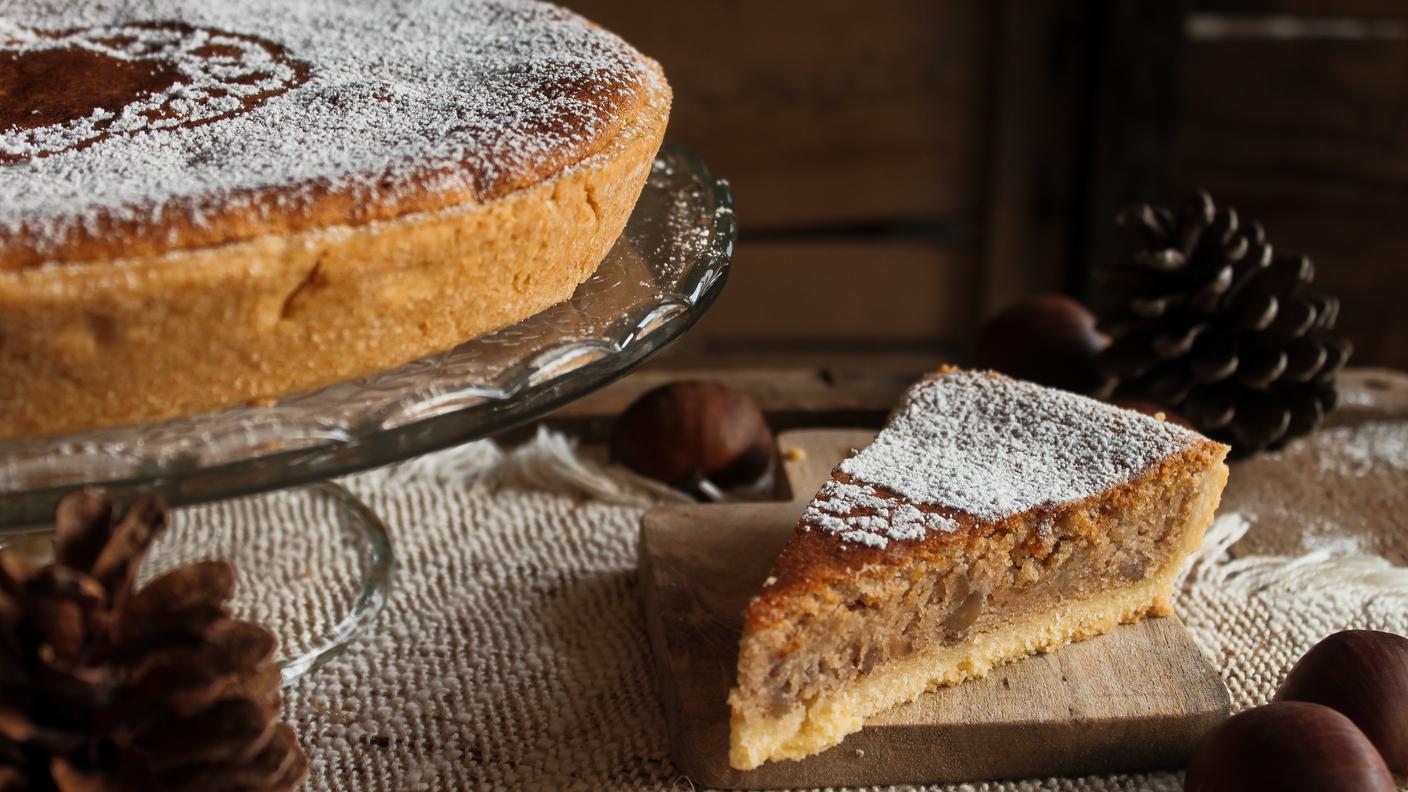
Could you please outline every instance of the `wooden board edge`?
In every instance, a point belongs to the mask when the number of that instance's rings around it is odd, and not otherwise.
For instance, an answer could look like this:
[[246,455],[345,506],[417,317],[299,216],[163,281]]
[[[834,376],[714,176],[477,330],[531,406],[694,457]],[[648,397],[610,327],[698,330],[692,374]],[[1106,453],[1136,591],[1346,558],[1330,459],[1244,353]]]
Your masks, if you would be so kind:
[[[913,744],[984,741],[992,744],[1053,741],[1066,742],[1073,748],[1062,755],[1066,761],[1052,761],[1047,753],[1032,753],[1026,763],[1006,756],[989,768],[966,766],[962,774],[937,770],[928,773],[898,762],[890,775],[872,768],[856,769],[851,777],[838,770],[825,787],[873,787],[942,784],[986,784],[1054,777],[1077,778],[1092,775],[1128,774],[1177,770],[1185,767],[1203,736],[1232,713],[1232,701],[1224,680],[1193,641],[1181,617],[1169,615],[1116,626],[1121,629],[1158,622],[1168,624],[1196,662],[1200,693],[1211,694],[1191,703],[1183,715],[1155,714],[1144,717],[1076,719],[1077,728],[1087,732],[1073,739],[1072,726],[1041,721],[886,727],[891,741]],[[737,790],[782,790],[800,786],[781,771],[789,762],[770,762],[753,771],[737,771],[723,763],[712,763],[677,742],[671,742],[671,757],[680,773],[694,783],[709,788]],[[860,731],[827,751],[854,751],[858,746],[851,744]],[[994,671],[1025,659],[1018,658],[994,667]],[[1130,743],[1143,743],[1144,750],[1129,751]],[[997,732],[996,736],[979,738],[981,731]],[[904,732],[914,732],[922,736],[906,740]]]
[[[1102,726],[1099,720],[1085,721],[1092,730],[1090,745],[1071,752],[1069,767],[1043,766],[985,775],[981,780],[1089,774],[1092,765],[1091,753],[1103,752],[1101,772],[1130,773],[1171,769],[1183,766],[1205,731],[1228,716],[1232,708],[1231,697],[1221,676],[1198,647],[1179,618],[1171,616],[1197,663],[1196,674],[1209,684],[1200,686],[1212,696],[1200,698],[1182,718],[1117,719],[1118,727]],[[638,548],[642,600],[656,670],[657,692],[666,711],[671,757],[677,771],[696,784],[729,789],[773,789],[789,787],[796,783],[757,781],[752,774],[734,771],[723,762],[706,761],[683,745],[684,730],[679,718],[683,704],[677,697],[678,685],[673,673],[655,570],[651,560],[651,542],[661,538],[651,528],[668,515],[696,513],[706,505],[659,506],[642,516]],[[901,770],[893,780],[876,780],[873,774],[861,779],[837,778],[836,784],[935,783],[974,781],[973,777],[955,778],[935,776],[922,782]],[[785,449],[789,440],[832,436],[838,440],[875,430],[809,429],[779,433],[779,448]],[[1119,753],[1115,735],[1119,729],[1136,731],[1151,749],[1130,755]],[[994,724],[1009,730],[1010,739],[1032,740],[1043,726],[1029,723],[1027,732],[1021,731],[1021,724]]]

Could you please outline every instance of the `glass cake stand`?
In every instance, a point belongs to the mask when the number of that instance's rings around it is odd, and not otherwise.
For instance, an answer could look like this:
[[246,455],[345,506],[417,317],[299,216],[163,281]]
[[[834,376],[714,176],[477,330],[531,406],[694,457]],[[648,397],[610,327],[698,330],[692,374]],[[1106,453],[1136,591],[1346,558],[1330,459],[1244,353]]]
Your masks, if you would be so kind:
[[[375,617],[388,594],[394,563],[391,543],[379,516],[331,479],[478,439],[531,420],[618,379],[686,331],[714,301],[726,278],[737,229],[728,184],[710,175],[699,157],[684,147],[663,148],[623,234],[596,272],[566,301],[509,328],[381,374],[260,405],[148,425],[124,427],[38,440],[0,441],[0,541],[14,542],[48,522],[59,497],[81,486],[99,486],[121,500],[154,493],[175,507],[230,501],[201,509],[227,510],[208,516],[215,525],[236,525],[248,512],[237,505],[248,496],[279,490],[279,497],[303,501],[289,513],[324,521],[343,546],[335,551],[358,572],[344,591],[320,595],[343,611],[311,628],[304,625],[283,659],[286,679],[321,664]],[[159,553],[152,566],[169,565],[209,549],[213,540],[201,536],[188,549]],[[311,564],[324,557],[307,548]]]

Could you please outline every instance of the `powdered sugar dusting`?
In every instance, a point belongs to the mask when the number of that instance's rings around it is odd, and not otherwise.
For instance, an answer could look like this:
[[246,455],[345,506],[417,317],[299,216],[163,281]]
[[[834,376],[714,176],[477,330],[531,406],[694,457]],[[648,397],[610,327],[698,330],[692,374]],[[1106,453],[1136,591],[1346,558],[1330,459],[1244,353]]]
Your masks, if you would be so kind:
[[0,20],[0,39],[5,40],[7,50],[18,53],[71,49],[88,51],[128,63],[159,62],[172,65],[171,85],[138,96],[122,107],[98,107],[88,115],[38,127],[23,126],[0,129],[0,159],[16,159],[50,155],[92,143],[109,136],[172,128],[202,123],[244,110],[246,104],[287,89],[301,80],[297,65],[281,58],[278,49],[252,37],[179,26],[125,25],[85,28],[52,35]]
[[[128,113],[125,131],[77,149],[66,147],[108,119],[91,117],[32,131],[0,130],[0,148],[12,155],[49,154],[0,165],[0,253],[10,238],[25,234],[37,248],[53,248],[94,229],[154,222],[164,207],[180,206],[199,223],[202,215],[241,204],[255,211],[282,211],[327,191],[380,195],[413,185],[481,193],[510,169],[579,146],[608,123],[600,97],[633,95],[649,77],[638,56],[620,39],[555,6],[526,0],[150,0],[84,3],[61,0],[19,0],[0,9],[0,48],[50,46],[65,31],[98,30],[79,44],[96,47],[104,29],[180,21],[192,37],[230,34],[222,45],[266,39],[309,68],[307,81],[244,112],[200,125],[163,129]],[[124,58],[154,57],[188,50],[193,41],[147,42],[160,50],[141,52],[110,46],[108,54]],[[195,93],[184,107],[198,119],[241,97]],[[242,55],[200,66],[213,71],[250,67],[259,47],[241,47]],[[290,76],[266,62],[247,88],[256,92]],[[253,199],[274,188],[281,192],[273,205]]]
[[1408,474],[1408,422],[1401,420],[1372,420],[1360,423],[1323,429],[1315,442],[1324,449],[1316,458],[1318,469],[1329,474],[1362,478],[1371,474]]
[[952,530],[953,520],[926,510],[935,508],[993,521],[1040,507],[1076,502],[1131,480],[1157,461],[1198,441],[1200,436],[1178,426],[1069,393],[981,372],[945,372],[914,386],[874,442],[836,468],[851,482],[829,481],[805,514],[804,522],[852,541],[882,548],[890,540],[918,539],[930,530]]
[[953,531],[957,526],[956,521],[944,515],[919,509],[915,505],[882,497],[872,485],[832,481],[826,483],[804,513],[802,522],[840,536],[845,540],[882,548],[891,540],[920,539],[929,531]]

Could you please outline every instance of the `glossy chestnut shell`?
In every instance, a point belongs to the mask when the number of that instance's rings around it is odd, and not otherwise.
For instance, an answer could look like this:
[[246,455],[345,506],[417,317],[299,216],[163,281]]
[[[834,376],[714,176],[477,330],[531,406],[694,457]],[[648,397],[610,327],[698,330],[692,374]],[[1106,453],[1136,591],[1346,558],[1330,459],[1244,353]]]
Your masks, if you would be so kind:
[[1091,393],[1099,390],[1102,383],[1096,356],[1108,345],[1108,338],[1097,330],[1095,316],[1076,300],[1060,295],[1039,295],[1021,299],[987,320],[979,329],[975,346],[974,367],[996,370],[1013,377],[1079,393]]
[[682,381],[664,385],[642,395],[621,414],[613,425],[609,447],[611,460],[645,476],[696,493],[705,481],[722,490],[752,487],[765,478],[774,467],[776,445],[764,415],[756,401],[744,393],[714,382]]
[[1392,772],[1400,776],[1408,776],[1408,637],[1386,632],[1367,630],[1349,630],[1332,634],[1308,651],[1291,670],[1276,695],[1276,700],[1313,702],[1333,708],[1353,721],[1375,746]]
[[1323,705],[1288,701],[1276,702],[1239,713],[1211,730],[1198,745],[1185,777],[1184,792],[1325,792],[1336,790],[1363,792],[1396,792],[1397,788],[1381,757],[1363,733],[1347,717]]

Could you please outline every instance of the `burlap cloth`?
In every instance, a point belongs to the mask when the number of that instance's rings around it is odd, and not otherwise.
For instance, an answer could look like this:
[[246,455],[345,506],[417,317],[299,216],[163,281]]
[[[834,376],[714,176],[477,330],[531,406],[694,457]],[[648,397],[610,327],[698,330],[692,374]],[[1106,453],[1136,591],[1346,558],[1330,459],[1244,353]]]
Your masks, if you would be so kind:
[[[640,515],[660,495],[629,485],[573,452],[561,437],[547,436],[508,456],[484,442],[343,482],[387,519],[400,560],[397,588],[377,626],[334,662],[299,681],[287,694],[286,710],[312,762],[308,789],[367,790],[546,789],[693,789],[670,761],[636,589],[635,544]],[[1249,495],[1240,511],[1224,509],[1204,553],[1187,576],[1178,608],[1203,651],[1223,675],[1238,708],[1266,701],[1291,663],[1314,642],[1338,628],[1365,627],[1408,633],[1408,571],[1375,554],[1354,555],[1361,548],[1401,547],[1401,536],[1366,540],[1359,521],[1339,540],[1324,514],[1304,537],[1277,537],[1280,546],[1307,546],[1311,555],[1229,558],[1225,548],[1245,532],[1262,530]],[[345,596],[319,593],[323,574],[349,578],[351,560],[322,550],[329,520],[306,500],[269,496],[183,512],[170,541],[190,552],[232,556],[262,570],[242,570],[242,608],[279,626],[290,640],[346,606]],[[1330,440],[1308,456],[1319,466],[1317,477],[1385,474],[1402,489],[1408,470],[1402,419],[1361,441]],[[967,790],[1178,790],[1180,774],[1038,780],[943,787]],[[1403,530],[1397,516],[1372,530]]]

